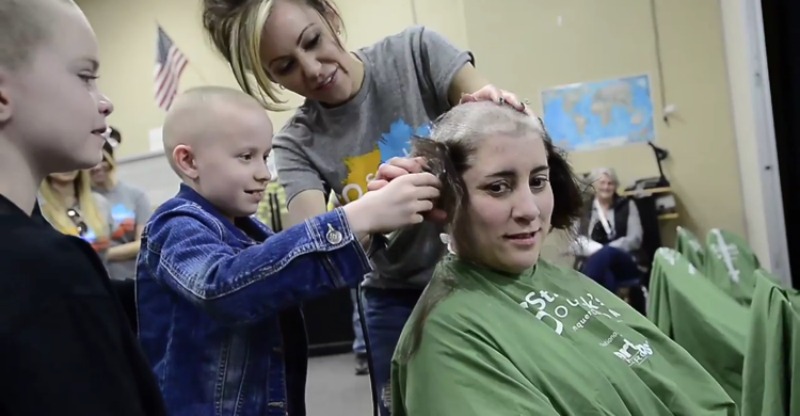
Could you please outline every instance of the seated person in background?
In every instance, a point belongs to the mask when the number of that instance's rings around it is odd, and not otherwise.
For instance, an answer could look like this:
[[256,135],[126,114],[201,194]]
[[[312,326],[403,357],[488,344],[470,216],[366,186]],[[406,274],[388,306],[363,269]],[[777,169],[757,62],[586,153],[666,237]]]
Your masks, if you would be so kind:
[[253,218],[270,176],[265,162],[272,145],[272,126],[267,114],[256,100],[234,89],[206,87],[189,90],[177,98],[164,121],[163,140],[168,160],[183,182],[177,195],[159,207],[145,226],[137,266],[136,291],[140,341],[156,375],[170,415],[179,416],[306,414],[304,401],[307,363],[307,342],[300,303],[344,287],[353,287],[372,269],[359,240],[367,241],[370,233],[386,232],[424,220],[420,213],[433,208],[432,199],[438,197],[438,179],[430,173],[417,174],[391,187],[368,193],[358,201],[306,221],[277,234]]
[[111,126],[110,138],[103,146],[103,161],[91,169],[92,189],[106,199],[110,208],[110,246],[107,257],[109,273],[111,278],[115,280],[130,280],[134,278],[136,258],[139,251],[141,234],[145,223],[149,217],[151,210],[150,203],[144,192],[139,189],[130,186],[118,179],[116,173],[116,162],[114,156],[114,149],[109,140],[120,143],[121,137],[120,132]]
[[594,197],[578,224],[578,237],[575,249],[577,255],[586,257],[582,264],[581,272],[607,288],[611,293],[616,293],[617,282],[638,278],[643,274],[636,265],[635,254],[641,246],[643,233],[641,222],[636,204],[632,200],[620,196],[617,192],[619,182],[614,171],[609,168],[597,168],[590,175],[595,192]]
[[489,103],[471,103],[455,107],[434,125],[431,141],[419,140],[413,153],[426,159],[429,171],[442,175],[443,186],[437,205],[447,212],[450,254],[438,265],[433,278],[405,326],[392,363],[392,416],[631,415],[637,416],[682,415],[736,415],[737,407],[723,389],[689,354],[629,305],[572,269],[559,268],[538,257],[550,230],[570,228],[581,207],[581,197],[569,165],[549,140],[540,121],[506,106]]
[[110,244],[110,236],[109,227],[111,216],[107,200],[98,193],[92,191],[89,170],[75,170],[69,172],[49,174],[40,186],[38,200],[42,214],[54,228],[64,234],[79,237],[89,243],[98,254],[107,267],[107,254]]

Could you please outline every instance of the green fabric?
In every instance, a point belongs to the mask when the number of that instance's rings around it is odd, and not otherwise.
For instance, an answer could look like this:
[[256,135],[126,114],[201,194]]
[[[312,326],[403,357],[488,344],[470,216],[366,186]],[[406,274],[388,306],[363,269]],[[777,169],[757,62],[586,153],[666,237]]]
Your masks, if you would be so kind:
[[689,260],[695,267],[702,270],[704,266],[705,248],[698,238],[689,230],[678,225],[677,230],[676,250]]
[[707,254],[704,263],[704,274],[733,298],[745,305],[749,306],[751,301],[756,282],[754,273],[759,267],[759,261],[745,240],[739,236],[723,230],[713,229],[707,234],[706,241]]
[[703,276],[686,258],[676,251],[668,248],[659,248],[655,254],[652,268],[647,315],[653,323],[672,339],[688,351],[723,387],[737,403],[741,403],[742,383],[742,369],[747,341],[750,313],[746,307],[738,303]]
[[[687,352],[619,298],[579,273],[540,260],[536,268],[517,276],[500,274],[448,257],[438,266],[433,279],[405,327],[396,350],[392,368],[392,416],[612,415],[616,416],[703,415],[737,415],[737,407],[721,386]],[[454,290],[433,308],[424,324],[419,348],[410,356],[417,320],[431,297],[445,290],[450,285]]]
[[800,344],[800,293],[795,290],[782,288],[776,283],[776,279],[765,271],[759,269],[756,273],[757,283],[751,307],[753,317],[750,330],[751,335],[744,364],[744,381],[742,415],[748,416],[800,415]]

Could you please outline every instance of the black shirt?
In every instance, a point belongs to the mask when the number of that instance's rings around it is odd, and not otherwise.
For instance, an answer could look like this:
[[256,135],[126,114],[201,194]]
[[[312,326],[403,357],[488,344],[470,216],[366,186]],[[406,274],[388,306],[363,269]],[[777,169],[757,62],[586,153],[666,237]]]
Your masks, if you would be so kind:
[[30,217],[0,194],[0,379],[0,415],[160,416],[166,414],[158,387],[117,298],[113,293],[106,271],[89,244],[78,238],[63,235],[48,225],[37,208]]

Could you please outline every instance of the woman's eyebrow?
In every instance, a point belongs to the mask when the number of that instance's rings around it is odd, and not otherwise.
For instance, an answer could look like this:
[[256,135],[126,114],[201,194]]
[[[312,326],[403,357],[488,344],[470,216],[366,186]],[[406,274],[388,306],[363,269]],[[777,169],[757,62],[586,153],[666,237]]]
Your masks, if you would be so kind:
[[[508,178],[516,176],[516,172],[513,170],[504,170],[486,175],[487,177],[500,178]],[[549,166],[545,165],[541,165],[533,169],[531,173],[536,174],[549,170]]]

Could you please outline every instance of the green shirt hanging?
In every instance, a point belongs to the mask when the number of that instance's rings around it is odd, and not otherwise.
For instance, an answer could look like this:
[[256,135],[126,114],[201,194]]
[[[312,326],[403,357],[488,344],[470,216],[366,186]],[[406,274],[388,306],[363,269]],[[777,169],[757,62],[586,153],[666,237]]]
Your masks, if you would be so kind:
[[[440,264],[429,287],[406,325],[395,353],[392,372],[392,416],[612,415],[616,416],[701,415],[736,415],[737,406],[715,380],[682,348],[671,340],[649,321],[617,297],[576,271],[558,268],[540,259],[536,268],[517,276],[509,276],[466,264],[450,256]],[[415,339],[415,328],[426,298],[453,286],[453,291],[431,310],[424,324],[418,349],[410,356]]]
[[777,279],[761,269],[755,272],[757,283],[751,306],[752,315],[751,334],[744,363],[744,383],[742,409],[742,416],[783,415],[800,415],[800,381],[797,376],[800,372],[800,294],[797,290],[782,288],[776,283]]
[[739,303],[711,282],[679,253],[669,248],[661,248],[655,253],[650,283],[650,294],[647,314],[651,321],[666,334],[690,353],[723,387],[734,400],[740,404],[742,388],[742,373],[750,319],[750,313],[747,307]]
[[696,236],[684,227],[678,226],[677,231],[676,250],[689,260],[696,268],[703,270],[704,266],[705,252],[705,248]]
[[759,267],[759,262],[756,256],[745,240],[736,234],[718,229],[711,229],[707,235],[706,240],[707,254],[704,261],[704,275],[710,279],[719,287],[743,305],[749,306],[755,289],[755,272]]

